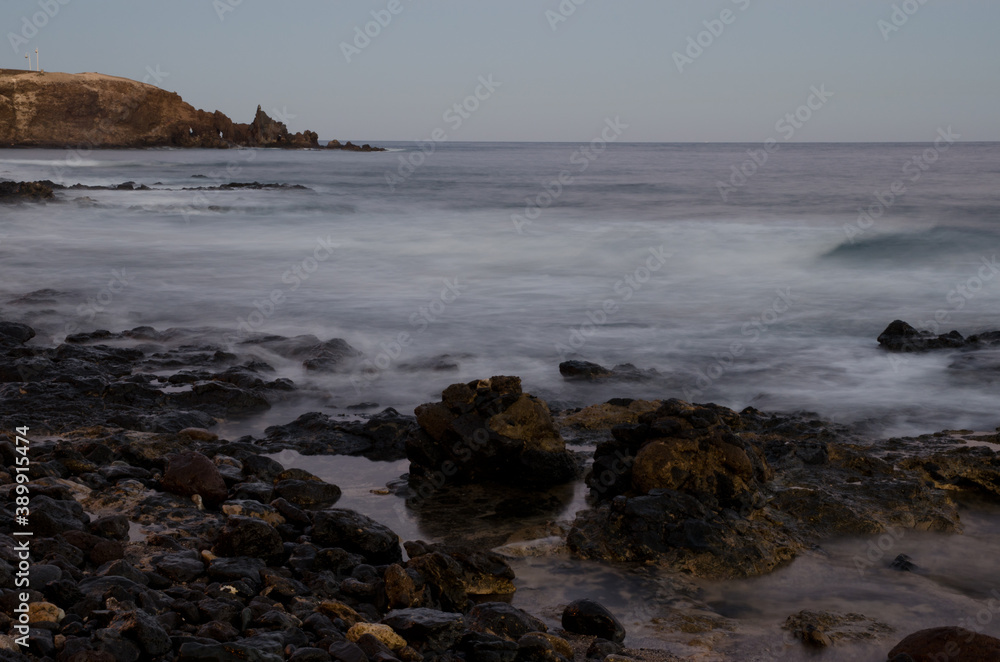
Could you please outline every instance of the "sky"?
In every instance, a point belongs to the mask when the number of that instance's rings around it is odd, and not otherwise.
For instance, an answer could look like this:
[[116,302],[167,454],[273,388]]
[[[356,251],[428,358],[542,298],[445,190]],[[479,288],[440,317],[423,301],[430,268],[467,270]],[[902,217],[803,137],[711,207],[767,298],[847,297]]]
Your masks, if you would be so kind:
[[258,104],[294,131],[312,129],[325,138],[366,142],[426,140],[437,130],[453,141],[583,141],[595,137],[609,118],[627,124],[629,142],[762,142],[771,137],[806,142],[931,142],[939,128],[950,126],[966,141],[1000,141],[1000,2],[993,0],[274,0],[5,0],[0,3],[0,68],[26,68],[24,54],[38,48],[42,69],[74,73],[92,71],[149,82],[177,93],[197,108],[222,111],[238,122],[250,122]]

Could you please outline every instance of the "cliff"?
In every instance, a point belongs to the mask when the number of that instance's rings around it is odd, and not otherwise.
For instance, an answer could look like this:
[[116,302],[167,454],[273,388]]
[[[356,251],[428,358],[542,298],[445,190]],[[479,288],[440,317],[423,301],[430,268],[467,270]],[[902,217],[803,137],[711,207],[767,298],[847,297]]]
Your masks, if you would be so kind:
[[97,148],[170,146],[175,147],[319,147],[316,133],[309,131],[290,134],[284,124],[271,119],[259,107],[251,124],[235,123],[219,110],[211,113],[192,107],[178,95],[147,84],[123,78],[94,73],[71,74],[0,69],[0,146]]

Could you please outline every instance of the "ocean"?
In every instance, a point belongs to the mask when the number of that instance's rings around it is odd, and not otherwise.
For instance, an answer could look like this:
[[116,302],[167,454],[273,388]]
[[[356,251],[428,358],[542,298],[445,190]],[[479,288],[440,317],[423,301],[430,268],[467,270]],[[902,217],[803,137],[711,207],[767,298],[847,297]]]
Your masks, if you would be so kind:
[[[317,376],[294,364],[277,365],[279,372],[320,395],[330,411],[368,402],[408,412],[452,383],[499,374],[521,375],[526,389],[558,407],[581,406],[617,397],[682,399],[777,412],[806,411],[880,435],[925,433],[943,429],[993,430],[997,426],[994,384],[1000,363],[996,353],[891,355],[881,352],[874,339],[895,318],[942,333],[955,329],[966,335],[1000,327],[997,249],[1000,232],[1000,144],[967,144],[951,138],[920,144],[745,144],[536,144],[486,143],[390,144],[384,153],[262,150],[0,150],[0,178],[105,186],[131,181],[152,190],[68,190],[63,203],[3,208],[0,242],[4,299],[48,288],[64,295],[30,313],[39,330],[57,340],[70,331],[156,327],[209,327],[232,339],[254,332],[344,338],[368,360],[351,374]],[[558,365],[571,359],[657,371],[650,380],[576,384],[563,381]],[[236,181],[305,186],[268,190],[181,190]],[[297,415],[278,406],[262,420],[225,430],[240,435]]]

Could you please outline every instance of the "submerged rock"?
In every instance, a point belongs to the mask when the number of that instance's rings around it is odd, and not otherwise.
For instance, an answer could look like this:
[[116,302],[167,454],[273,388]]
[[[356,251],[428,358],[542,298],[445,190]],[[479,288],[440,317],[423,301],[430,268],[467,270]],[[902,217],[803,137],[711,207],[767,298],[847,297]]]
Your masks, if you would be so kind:
[[488,481],[516,485],[544,486],[565,483],[578,475],[578,463],[555,427],[546,402],[522,392],[519,377],[494,377],[490,379],[449,386],[443,393],[441,402],[422,405],[416,409],[417,422],[421,429],[407,439],[406,449],[411,465],[410,476],[417,481],[437,478],[438,472],[455,483]]
[[937,662],[945,659],[949,662],[977,662],[1000,659],[1000,639],[958,627],[949,626],[921,630],[906,637],[888,653],[888,659],[892,662]]
[[561,621],[563,629],[569,632],[592,636],[618,643],[622,643],[626,635],[625,628],[615,616],[604,606],[592,600],[586,599],[580,599],[571,603],[564,608]]
[[660,374],[655,370],[642,370],[631,364],[625,364],[617,365],[610,369],[604,367],[598,364],[579,360],[563,361],[559,366],[560,374],[568,381],[644,381],[656,378]]
[[974,349],[986,347],[994,347],[1000,345],[1000,331],[991,331],[965,337],[955,330],[945,334],[936,335],[932,332],[919,330],[901,320],[895,320],[879,335],[877,339],[880,346],[887,351],[904,353],[948,349]]

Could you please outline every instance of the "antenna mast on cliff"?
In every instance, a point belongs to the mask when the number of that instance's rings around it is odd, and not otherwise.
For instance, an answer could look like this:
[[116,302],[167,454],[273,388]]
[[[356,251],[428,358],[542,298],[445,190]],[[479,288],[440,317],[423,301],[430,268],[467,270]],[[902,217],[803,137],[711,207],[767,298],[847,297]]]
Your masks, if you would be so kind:
[[38,51],[37,47],[35,50],[36,60],[35,66],[37,71],[40,71],[39,62]]
[[26,53],[25,56],[26,59],[28,59],[28,68],[29,72],[31,69],[30,56],[31,55]]

